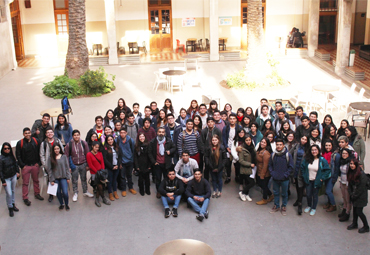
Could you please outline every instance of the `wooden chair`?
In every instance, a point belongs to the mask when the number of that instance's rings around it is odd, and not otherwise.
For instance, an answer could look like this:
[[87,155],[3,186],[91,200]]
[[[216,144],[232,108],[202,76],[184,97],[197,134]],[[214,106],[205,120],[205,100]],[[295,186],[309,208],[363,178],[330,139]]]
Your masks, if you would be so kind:
[[128,43],[129,51],[130,55],[131,53],[134,54],[135,52],[139,53],[139,50],[137,42],[131,42],[131,43],[130,42]]
[[194,45],[192,41],[186,41],[186,52],[188,52],[188,47],[190,47],[192,53]]
[[219,39],[219,48],[222,47],[222,50],[225,51],[226,51],[226,47],[225,40],[223,39]]
[[199,39],[197,44],[196,45],[196,50],[199,49],[199,51],[203,51],[203,44],[202,39]]
[[180,44],[180,40],[176,39],[177,43],[176,52],[177,54],[180,48],[181,48],[184,54],[185,52],[185,45],[184,44]]
[[[366,137],[368,132],[368,128],[369,122],[370,112],[368,112],[364,114],[356,114],[352,115],[352,118],[353,126],[357,128],[363,128],[364,130],[364,134],[365,140],[366,142]],[[368,134],[368,138],[369,136],[370,134]]]
[[119,42],[117,42],[117,53],[120,54],[125,54],[125,48],[124,47],[120,47],[119,44]]
[[210,49],[210,44],[209,39],[206,39],[206,48],[205,49],[206,51]]

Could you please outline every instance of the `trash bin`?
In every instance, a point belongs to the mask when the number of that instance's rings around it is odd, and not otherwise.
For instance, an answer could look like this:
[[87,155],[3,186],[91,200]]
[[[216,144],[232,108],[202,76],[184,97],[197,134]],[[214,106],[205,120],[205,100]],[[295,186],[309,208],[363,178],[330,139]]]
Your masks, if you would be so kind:
[[354,66],[355,54],[355,50],[350,50],[349,61],[349,65],[350,67]]

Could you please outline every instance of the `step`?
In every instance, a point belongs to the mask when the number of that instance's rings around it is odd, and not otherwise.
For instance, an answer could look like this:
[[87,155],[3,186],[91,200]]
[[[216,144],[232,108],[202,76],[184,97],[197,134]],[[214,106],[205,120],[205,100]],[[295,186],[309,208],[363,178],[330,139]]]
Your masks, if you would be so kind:
[[363,69],[356,67],[346,67],[345,70],[345,74],[355,80],[364,80],[365,78],[365,73]]
[[315,56],[319,58],[323,61],[330,61],[330,53],[325,50],[321,49],[317,49],[319,50],[315,50]]
[[220,57],[223,57],[224,60],[240,60],[240,51],[233,51],[231,52],[220,52]]
[[295,57],[306,57],[308,56],[308,52],[307,48],[286,48],[285,53],[286,56]]
[[132,55],[128,55],[120,56],[118,59],[120,64],[129,63],[140,63],[140,54],[130,54]]

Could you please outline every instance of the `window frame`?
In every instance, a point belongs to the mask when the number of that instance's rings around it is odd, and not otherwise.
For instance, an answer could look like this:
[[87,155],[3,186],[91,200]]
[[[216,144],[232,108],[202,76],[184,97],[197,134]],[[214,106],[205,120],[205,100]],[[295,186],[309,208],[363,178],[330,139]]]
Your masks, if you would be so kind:
[[[67,31],[67,35],[69,35],[69,5],[68,0],[64,0],[66,8],[56,8],[55,0],[53,0],[54,10],[54,18],[55,22],[56,34],[59,35],[59,29],[57,15],[60,14],[66,14]],[[64,35],[64,32],[63,34],[60,35]]]

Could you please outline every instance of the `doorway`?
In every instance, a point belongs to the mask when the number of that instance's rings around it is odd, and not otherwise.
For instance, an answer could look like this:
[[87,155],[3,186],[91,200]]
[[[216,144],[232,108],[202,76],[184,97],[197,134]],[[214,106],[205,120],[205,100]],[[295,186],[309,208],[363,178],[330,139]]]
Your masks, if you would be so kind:
[[14,43],[16,58],[17,60],[21,60],[25,57],[23,40],[21,22],[19,6],[19,2],[18,0],[14,0],[14,2],[10,4],[11,18]]
[[172,19],[171,0],[149,0],[148,4],[149,8],[149,19],[150,41],[150,51],[155,52],[169,51],[173,52],[172,35]]
[[336,35],[337,17],[337,13],[329,14],[331,13],[320,13],[319,32],[319,44],[333,44],[335,43]]

